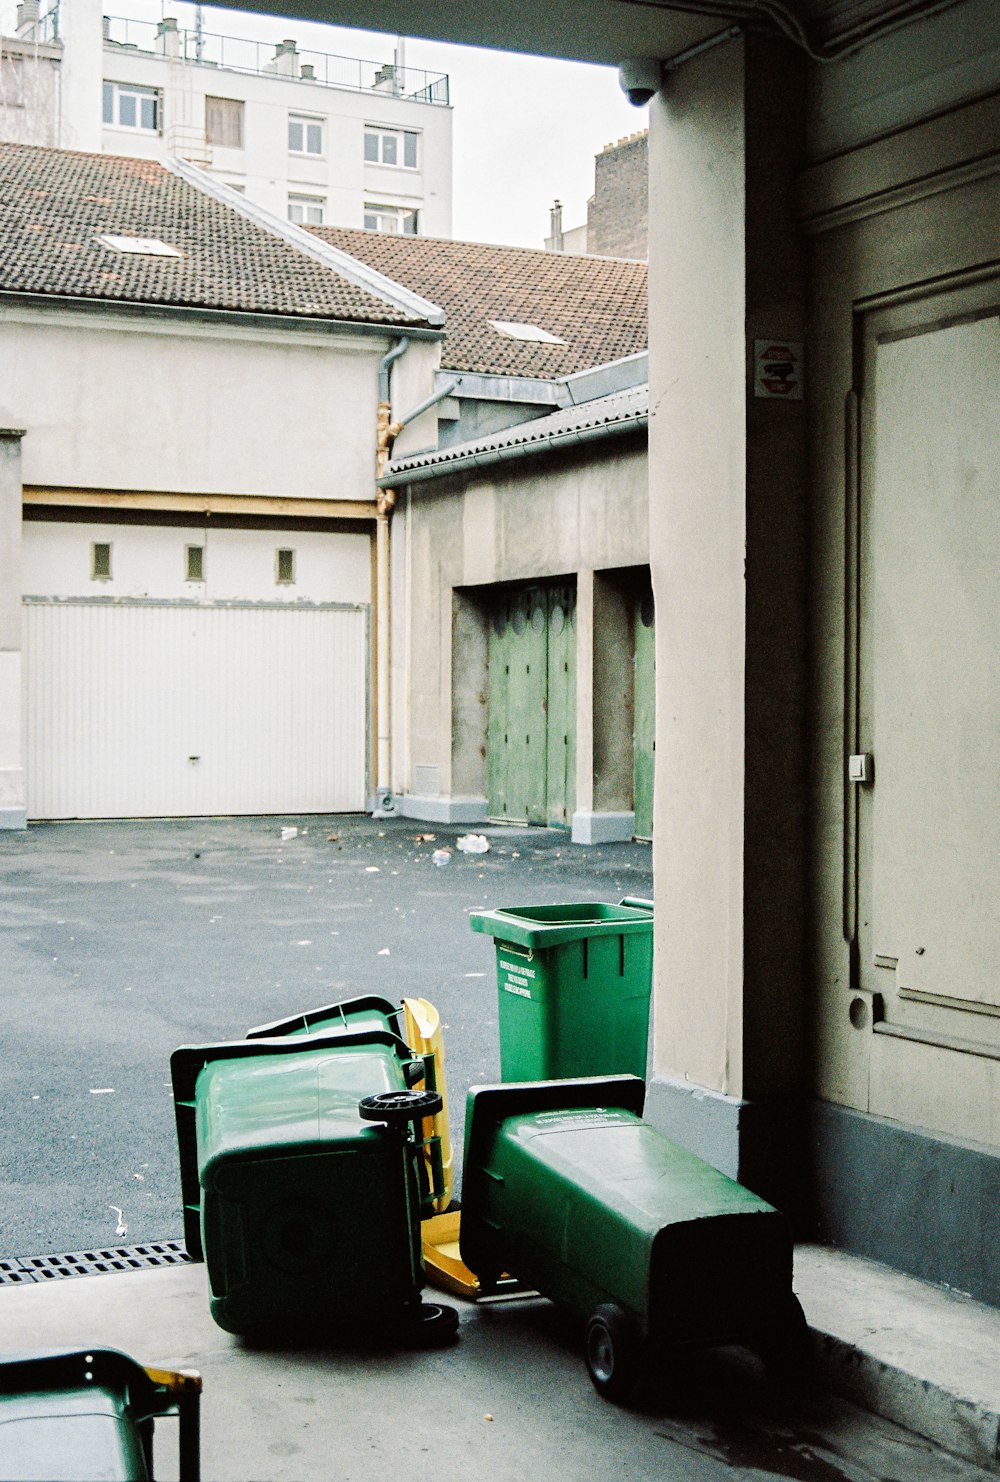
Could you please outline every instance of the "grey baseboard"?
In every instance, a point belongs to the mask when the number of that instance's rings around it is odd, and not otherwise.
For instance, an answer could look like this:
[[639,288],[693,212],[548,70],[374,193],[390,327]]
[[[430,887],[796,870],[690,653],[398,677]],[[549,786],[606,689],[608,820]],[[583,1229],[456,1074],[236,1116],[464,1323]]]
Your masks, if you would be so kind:
[[931,1282],[945,1285],[1000,1307],[1000,1153],[988,1148],[931,1135],[920,1129],[812,1099],[749,1102],[662,1076],[653,1076],[647,1090],[646,1117],[655,1127],[787,1212],[798,1235],[871,1259]]
[[395,796],[395,810],[398,815],[422,821],[444,824],[473,824],[485,822],[487,817],[487,799],[478,797],[466,798],[454,798],[446,796],[427,797],[409,794]]

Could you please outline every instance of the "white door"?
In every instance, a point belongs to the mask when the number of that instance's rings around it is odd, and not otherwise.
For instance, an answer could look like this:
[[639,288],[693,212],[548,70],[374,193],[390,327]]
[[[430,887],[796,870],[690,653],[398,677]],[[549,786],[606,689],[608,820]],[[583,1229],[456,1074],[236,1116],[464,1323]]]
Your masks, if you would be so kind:
[[28,814],[32,818],[173,816],[359,811],[366,805],[368,611],[364,607],[169,603],[152,601],[29,601],[25,603],[27,703]]
[[[861,529],[860,741],[874,756],[873,783],[859,791],[861,983],[882,996],[887,1021],[877,1027],[890,1036],[995,1059],[1000,1053],[1000,943],[997,904],[1000,894],[1000,775],[995,747],[1000,730],[1000,587],[1000,283],[990,283],[963,292],[934,296],[871,316],[867,328],[865,452]],[[873,1087],[871,1108],[897,1115],[888,1090]]]

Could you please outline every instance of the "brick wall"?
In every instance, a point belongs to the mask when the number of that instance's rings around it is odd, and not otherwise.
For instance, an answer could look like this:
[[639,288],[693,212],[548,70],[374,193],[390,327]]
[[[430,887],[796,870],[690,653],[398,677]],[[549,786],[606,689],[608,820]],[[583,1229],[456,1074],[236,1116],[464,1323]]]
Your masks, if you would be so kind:
[[592,254],[643,260],[647,258],[648,178],[648,133],[643,131],[606,147],[595,159],[595,192],[588,204],[587,227],[587,251]]

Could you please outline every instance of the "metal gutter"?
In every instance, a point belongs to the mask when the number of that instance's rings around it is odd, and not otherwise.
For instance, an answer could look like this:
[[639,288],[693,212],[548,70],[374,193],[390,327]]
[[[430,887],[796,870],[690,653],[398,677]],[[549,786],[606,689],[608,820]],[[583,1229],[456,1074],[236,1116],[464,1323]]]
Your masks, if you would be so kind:
[[441,308],[343,251],[328,244],[304,229],[279,217],[250,201],[244,196],[189,161],[175,157],[166,161],[166,168],[205,194],[236,211],[246,219],[328,268],[355,286],[387,303],[394,308],[435,328],[444,327],[445,315]]
[[79,312],[105,315],[112,312],[133,318],[161,318],[167,321],[188,321],[211,324],[215,323],[252,329],[264,328],[289,332],[334,334],[347,333],[384,338],[400,334],[403,328],[410,339],[441,340],[441,332],[435,329],[363,320],[350,320],[268,311],[256,312],[243,309],[230,309],[146,301],[0,289],[0,309],[5,305],[54,312]]
[[488,448],[469,448],[452,456],[435,457],[435,461],[408,468],[406,460],[401,460],[398,468],[388,467],[384,476],[377,481],[380,487],[395,487],[406,486],[459,472],[488,469],[503,463],[529,457],[540,456],[648,430],[648,412],[627,415],[588,427],[555,432],[531,439]]

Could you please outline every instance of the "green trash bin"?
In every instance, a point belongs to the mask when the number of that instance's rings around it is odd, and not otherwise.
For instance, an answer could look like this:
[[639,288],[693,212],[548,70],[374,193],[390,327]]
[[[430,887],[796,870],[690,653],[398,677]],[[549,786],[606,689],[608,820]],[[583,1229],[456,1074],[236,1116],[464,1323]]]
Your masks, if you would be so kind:
[[628,898],[620,904],[594,903],[510,907],[470,914],[471,927],[495,938],[498,986],[501,1074],[503,1081],[527,1081],[591,1075],[627,1073],[645,1078],[652,965],[652,903]]
[[585,1320],[587,1365],[596,1388],[608,1399],[627,1399],[640,1373],[673,1346],[747,1344],[771,1360],[801,1363],[806,1327],[792,1288],[792,1240],[783,1214],[641,1120],[645,1087],[638,1078],[623,1076],[471,1088],[468,1099],[460,1245],[462,1260],[484,1285],[492,1285],[504,1270]]
[[153,1433],[156,1420],[167,1415],[179,1416],[179,1482],[199,1482],[199,1404],[202,1381],[197,1373],[147,1369],[120,1350],[97,1346],[86,1349],[49,1350],[3,1355],[0,1362],[0,1474],[8,1482],[151,1482],[154,1477]]
[[[384,1026],[353,1029],[350,1024],[383,1012],[369,1001],[355,1000],[366,1007],[317,1032],[313,1026],[326,1010],[307,1016],[299,1032],[176,1050],[171,1058],[187,1248],[207,1263],[212,1317],[229,1332],[246,1334],[283,1330],[320,1331],[333,1342],[372,1327],[402,1324],[426,1342],[443,1335],[455,1313],[419,1302],[423,1279],[419,1232],[422,1192],[414,1145],[396,1126],[420,1120],[441,1105],[439,1098],[409,1089],[424,1067],[399,1037]],[[388,1099],[392,1112],[374,1120],[360,1105],[369,1097]]]

